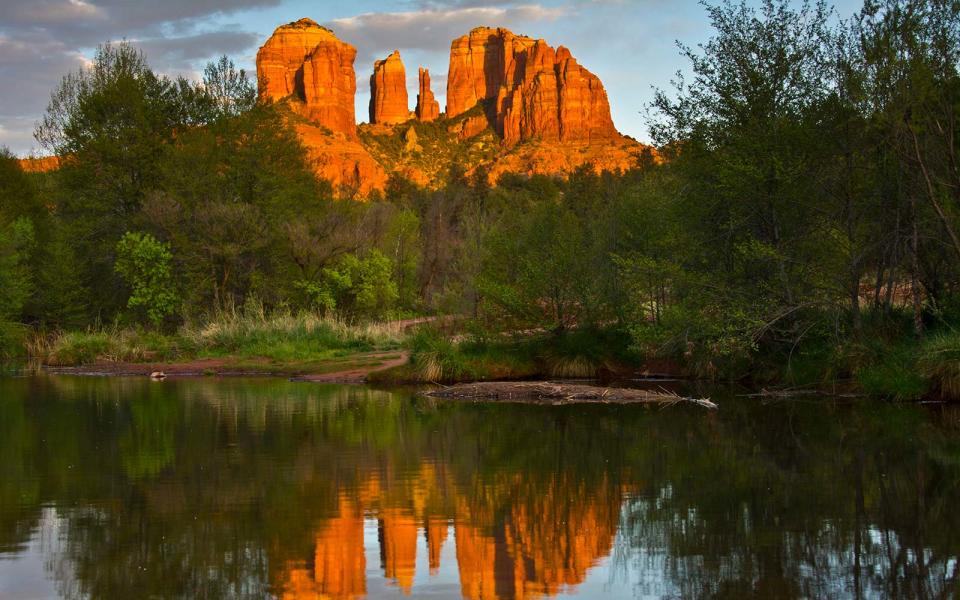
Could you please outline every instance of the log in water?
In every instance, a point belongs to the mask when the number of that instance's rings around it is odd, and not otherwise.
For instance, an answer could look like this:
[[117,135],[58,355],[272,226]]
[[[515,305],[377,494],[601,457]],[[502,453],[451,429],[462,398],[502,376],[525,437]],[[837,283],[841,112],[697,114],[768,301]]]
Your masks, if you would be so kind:
[[507,401],[537,401],[555,404],[598,403],[643,404],[670,405],[683,402],[691,403],[713,410],[719,408],[711,400],[685,397],[666,390],[647,390],[549,382],[480,382],[476,383],[461,384],[424,392],[425,396],[444,398],[478,400]]

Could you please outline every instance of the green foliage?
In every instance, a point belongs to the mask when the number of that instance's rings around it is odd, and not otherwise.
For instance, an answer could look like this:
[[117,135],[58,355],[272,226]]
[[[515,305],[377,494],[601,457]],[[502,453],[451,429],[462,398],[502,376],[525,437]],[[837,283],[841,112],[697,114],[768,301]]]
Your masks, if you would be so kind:
[[353,254],[344,255],[334,267],[323,269],[321,282],[304,281],[298,284],[303,291],[308,294],[314,306],[328,312],[338,309],[344,314],[367,318],[382,318],[388,315],[395,306],[399,297],[398,287],[393,278],[393,266],[390,260],[378,250],[374,249],[361,258]]
[[545,202],[522,214],[511,214],[501,228],[493,232],[486,241],[484,259],[478,282],[478,292],[495,310],[499,310],[522,326],[543,327],[551,331],[561,332],[587,320],[593,319],[602,308],[591,267],[595,256],[590,253],[585,225],[572,210],[563,205]]
[[216,62],[208,63],[204,69],[203,80],[203,90],[209,98],[214,108],[217,117],[235,117],[243,114],[253,109],[256,103],[256,88],[249,79],[244,69],[237,69],[233,62],[224,54]]
[[930,389],[929,381],[916,367],[916,348],[911,345],[900,345],[887,351],[875,361],[856,372],[856,379],[862,390],[869,395],[903,401],[920,400]]
[[155,327],[159,327],[165,318],[177,310],[178,296],[173,285],[171,270],[172,257],[168,244],[161,243],[151,235],[137,232],[127,232],[117,244],[116,272],[121,275],[130,287],[131,293],[127,305],[131,308],[142,308],[148,319]]
[[0,320],[9,320],[18,318],[33,289],[32,275],[29,269],[28,260],[34,246],[35,238],[34,228],[29,219],[22,217],[9,224],[0,224],[0,289],[4,290],[0,297]]

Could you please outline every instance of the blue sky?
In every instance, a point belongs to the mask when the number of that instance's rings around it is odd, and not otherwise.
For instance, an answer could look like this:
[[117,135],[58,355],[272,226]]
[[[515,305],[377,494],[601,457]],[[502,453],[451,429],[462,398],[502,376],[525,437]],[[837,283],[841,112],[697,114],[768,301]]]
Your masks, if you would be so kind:
[[[357,119],[367,118],[368,81],[373,61],[399,48],[407,69],[411,103],[415,101],[417,66],[430,68],[435,93],[444,107],[449,48],[452,39],[482,25],[507,27],[516,33],[542,38],[552,45],[567,45],[579,62],[599,76],[607,89],[615,124],[621,132],[645,141],[648,137],[644,112],[655,87],[668,87],[675,72],[687,68],[675,45],[677,40],[694,46],[711,36],[704,8],[695,0],[490,0],[364,0],[342,1],[318,0],[4,0],[0,17],[0,144],[23,156],[40,150],[32,138],[34,123],[43,115],[50,93],[64,74],[82,66],[99,42],[127,39],[142,46],[151,65],[160,72],[197,77],[206,62],[224,53],[252,72],[256,51],[277,25],[307,16],[328,26],[343,40],[357,46]],[[839,15],[846,17],[858,10],[862,0],[835,0]]]

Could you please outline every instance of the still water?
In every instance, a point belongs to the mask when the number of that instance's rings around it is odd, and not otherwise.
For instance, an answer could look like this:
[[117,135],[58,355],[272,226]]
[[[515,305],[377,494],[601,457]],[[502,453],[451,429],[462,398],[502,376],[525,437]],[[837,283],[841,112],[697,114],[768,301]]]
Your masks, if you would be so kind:
[[960,415],[953,409],[822,400],[767,403],[714,393],[721,410],[608,406],[559,407],[469,404],[417,399],[411,393],[271,380],[176,380],[157,383],[141,378],[42,377],[0,380],[0,598],[280,598],[284,599],[425,598],[630,598],[951,597],[956,595],[960,544]]

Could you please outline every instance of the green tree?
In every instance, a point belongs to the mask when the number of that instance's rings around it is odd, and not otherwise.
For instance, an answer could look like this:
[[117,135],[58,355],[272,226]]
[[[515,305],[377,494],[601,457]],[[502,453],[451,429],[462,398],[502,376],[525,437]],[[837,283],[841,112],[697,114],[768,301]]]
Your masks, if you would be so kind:
[[545,328],[560,334],[579,323],[596,311],[598,300],[595,279],[590,269],[591,259],[582,224],[574,213],[562,204],[547,201],[522,214],[514,214],[488,236],[484,244],[483,261],[477,287],[489,310],[519,325]]
[[119,239],[132,225],[147,194],[159,186],[164,150],[178,134],[205,122],[211,112],[209,98],[194,85],[184,79],[173,80],[153,73],[140,50],[127,43],[100,46],[90,65],[64,77],[52,94],[46,113],[35,132],[35,137],[47,151],[60,157],[62,166],[55,172],[57,212],[69,229],[66,237],[82,260],[82,285],[91,291],[92,313],[107,316],[122,308],[123,286],[113,273],[114,250]]
[[234,117],[245,113],[254,108],[256,101],[256,89],[249,79],[244,69],[238,69],[225,54],[215,62],[208,63],[204,70],[203,81],[203,89],[209,97],[218,117]]
[[0,359],[7,359],[21,353],[21,344],[24,330],[20,322],[23,309],[33,290],[33,279],[29,264],[29,259],[34,243],[34,229],[29,219],[22,217],[7,225],[0,222],[0,296]]
[[398,286],[393,277],[394,266],[390,259],[377,249],[372,249],[363,256],[348,254],[342,257],[335,266],[324,269],[321,281],[302,281],[298,283],[299,287],[310,296],[314,305],[328,311],[336,310],[348,315],[369,318],[385,318],[395,306],[399,298]]
[[128,308],[142,308],[150,322],[156,327],[160,326],[164,319],[176,310],[178,299],[173,283],[171,269],[172,255],[168,245],[160,242],[148,233],[127,232],[117,244],[117,260],[115,266],[116,271],[127,283],[132,290],[127,303]]

